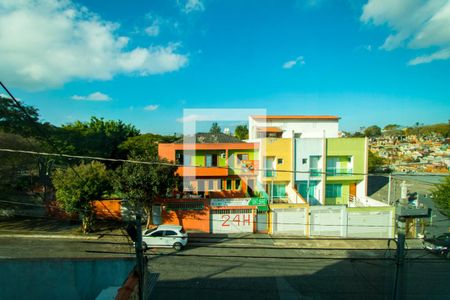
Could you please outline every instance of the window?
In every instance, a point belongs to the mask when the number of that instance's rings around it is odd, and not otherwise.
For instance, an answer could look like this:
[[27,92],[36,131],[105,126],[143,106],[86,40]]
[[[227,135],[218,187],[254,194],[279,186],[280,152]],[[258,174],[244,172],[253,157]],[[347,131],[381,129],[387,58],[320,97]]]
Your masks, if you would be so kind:
[[197,190],[198,192],[202,192],[205,191],[205,180],[198,180],[197,183]]
[[218,155],[216,154],[206,154],[205,157],[205,165],[208,167],[213,167],[218,165]]
[[303,158],[302,160],[302,164],[307,164],[307,160],[308,162],[307,158]]
[[174,231],[168,230],[167,229],[164,233],[165,236],[175,236],[178,234]]
[[192,159],[192,155],[190,154],[184,154],[183,159],[184,162],[183,165],[188,166],[192,165],[191,164]]
[[226,190],[231,190],[232,188],[232,180],[228,180],[230,179],[226,180]]
[[282,158],[278,158],[277,161],[278,164],[283,164],[283,159]]
[[208,180],[208,191],[213,191],[214,189],[214,180]]
[[342,195],[342,185],[340,184],[327,184],[326,187],[326,197],[329,198],[334,198],[341,197]]
[[235,190],[241,190],[241,181],[240,179],[236,179],[235,182]]
[[249,160],[249,155],[247,154],[237,154],[237,156],[238,160],[242,161],[243,160]]
[[204,204],[201,202],[179,202],[175,203],[171,203],[167,204],[167,210],[201,210],[204,208]]
[[154,237],[162,237],[163,235],[163,231],[157,231],[153,233],[149,236]]

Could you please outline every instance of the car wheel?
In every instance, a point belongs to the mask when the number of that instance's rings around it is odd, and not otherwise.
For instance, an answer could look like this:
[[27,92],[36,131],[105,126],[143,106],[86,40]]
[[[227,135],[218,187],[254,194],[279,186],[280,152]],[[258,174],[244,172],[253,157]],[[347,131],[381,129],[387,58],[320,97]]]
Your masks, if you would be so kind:
[[178,243],[174,243],[173,247],[176,251],[180,251],[182,248],[182,244],[177,242]]

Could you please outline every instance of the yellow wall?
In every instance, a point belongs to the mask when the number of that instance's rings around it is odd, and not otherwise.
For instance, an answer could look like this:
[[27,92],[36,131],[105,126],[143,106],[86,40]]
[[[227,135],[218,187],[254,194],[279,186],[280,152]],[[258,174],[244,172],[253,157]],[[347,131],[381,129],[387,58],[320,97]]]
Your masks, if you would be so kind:
[[[292,176],[292,172],[278,172],[281,170],[292,170],[292,139],[286,138],[263,138],[261,145],[262,157],[263,161],[259,164],[262,166],[265,159],[265,157],[274,157],[276,165],[275,175],[272,180],[277,181],[291,181]],[[278,164],[277,162],[279,158],[283,159],[283,164]],[[272,178],[266,178],[263,176],[263,181],[271,181]]]

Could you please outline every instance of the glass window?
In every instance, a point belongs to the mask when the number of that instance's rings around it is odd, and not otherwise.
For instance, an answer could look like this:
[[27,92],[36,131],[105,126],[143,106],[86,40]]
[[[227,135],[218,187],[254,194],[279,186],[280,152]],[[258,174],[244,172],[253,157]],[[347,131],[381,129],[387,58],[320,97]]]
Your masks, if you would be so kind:
[[240,179],[236,179],[235,182],[235,190],[241,190],[241,181]]
[[307,164],[307,158],[303,158],[302,160],[302,164]]
[[178,234],[174,231],[168,230],[169,231],[166,230],[164,234],[166,236],[173,236]]
[[208,180],[208,191],[213,191],[214,189],[214,180]]
[[340,184],[327,184],[326,187],[326,197],[329,198],[334,198],[341,197],[342,193],[342,185]]
[[238,160],[249,160],[249,158],[248,154],[238,154],[237,156]]
[[232,180],[226,180],[226,190],[231,190],[232,188]]
[[190,154],[184,154],[183,159],[184,163],[182,163],[186,166],[190,166],[192,161],[192,155]]
[[281,158],[280,157],[277,161],[278,164],[283,164],[283,159]]
[[205,157],[205,164],[207,167],[211,167],[219,165],[218,164],[218,155],[216,154],[206,154]]
[[153,233],[150,235],[153,237],[162,237],[163,235],[163,231],[157,231]]

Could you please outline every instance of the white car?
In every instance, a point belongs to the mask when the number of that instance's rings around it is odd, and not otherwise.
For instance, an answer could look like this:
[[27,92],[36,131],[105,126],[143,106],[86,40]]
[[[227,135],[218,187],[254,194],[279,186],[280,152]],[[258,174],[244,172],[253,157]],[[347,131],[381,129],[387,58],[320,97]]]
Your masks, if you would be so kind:
[[143,244],[144,248],[160,248],[158,247],[167,248],[173,248],[178,251],[185,247],[188,241],[188,237],[187,233],[183,230],[182,226],[174,225],[161,225],[154,229],[150,229],[143,231],[142,236]]

